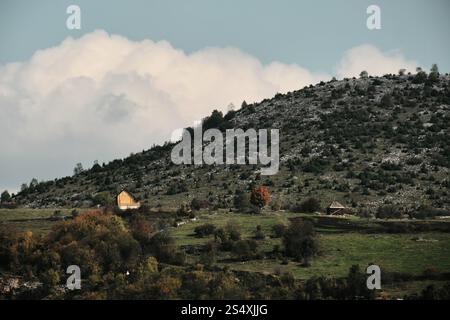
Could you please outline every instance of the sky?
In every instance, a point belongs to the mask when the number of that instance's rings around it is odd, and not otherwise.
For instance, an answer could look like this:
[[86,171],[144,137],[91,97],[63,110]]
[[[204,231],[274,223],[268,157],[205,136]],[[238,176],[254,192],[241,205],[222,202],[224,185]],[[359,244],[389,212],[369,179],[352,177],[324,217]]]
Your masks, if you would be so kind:
[[[335,77],[357,76],[363,69],[375,76],[405,68],[413,72],[418,65],[427,70],[435,62],[442,72],[450,72],[450,42],[448,38],[450,0],[397,0],[393,1],[337,0],[300,1],[296,0],[236,0],[92,1],[42,0],[38,1],[2,0],[0,4],[0,151],[0,190],[17,191],[20,185],[34,177],[43,180],[70,175],[76,163],[81,162],[88,169],[94,161],[105,162],[150,148],[152,144],[168,140],[175,129],[187,126],[207,115],[215,108],[226,111],[231,103],[238,107],[243,100],[251,102],[269,98],[278,92],[286,92]],[[68,30],[66,7],[74,4],[81,8],[81,30]],[[366,25],[368,6],[374,4],[381,9],[381,30],[369,30]]]

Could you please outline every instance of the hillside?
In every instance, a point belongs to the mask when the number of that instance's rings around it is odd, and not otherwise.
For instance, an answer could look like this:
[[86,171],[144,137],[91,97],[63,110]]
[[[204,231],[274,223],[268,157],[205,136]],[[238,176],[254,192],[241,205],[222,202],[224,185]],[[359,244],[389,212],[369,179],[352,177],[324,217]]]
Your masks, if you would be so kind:
[[272,195],[271,205],[281,208],[290,208],[306,197],[314,196],[325,206],[334,199],[356,210],[372,210],[386,204],[392,204],[407,212],[422,206],[450,209],[450,144],[450,76],[420,72],[415,75],[390,75],[328,82],[308,87],[253,104],[244,103],[241,109],[224,115],[215,112],[204,120],[204,127],[233,128],[280,128],[280,172],[273,176],[260,176],[256,166],[215,166],[173,165],[170,160],[171,144],[157,146],[124,159],[93,167],[73,176],[32,184],[15,196],[14,201],[23,207],[83,207],[111,202],[114,195],[124,187],[149,207],[175,209],[184,203],[189,204],[194,197],[207,206],[217,208],[232,208],[235,190],[247,190],[253,185],[267,184]]

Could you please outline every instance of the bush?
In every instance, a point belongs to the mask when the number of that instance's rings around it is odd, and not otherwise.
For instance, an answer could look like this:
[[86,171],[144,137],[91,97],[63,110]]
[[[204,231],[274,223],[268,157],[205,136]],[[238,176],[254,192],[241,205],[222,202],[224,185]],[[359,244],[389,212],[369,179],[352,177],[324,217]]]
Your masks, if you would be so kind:
[[231,221],[229,222],[228,222],[225,229],[227,233],[230,240],[235,241],[240,240],[241,238],[241,234],[239,228],[237,224]]
[[311,197],[296,205],[291,209],[295,212],[301,212],[312,213],[321,210],[320,201],[313,197]]
[[257,242],[253,240],[241,240],[234,242],[232,249],[232,253],[239,259],[242,261],[247,260],[253,257],[254,256],[257,249]]
[[272,230],[274,237],[279,238],[283,237],[287,229],[287,226],[283,224],[277,224],[273,226],[272,225]]
[[244,212],[248,211],[251,205],[250,203],[250,199],[249,195],[244,192],[240,190],[237,190],[234,196],[234,201],[233,199],[234,205],[234,207],[238,210]]
[[386,206],[382,206],[378,207],[376,214],[376,218],[383,219],[396,219],[401,218],[402,215],[399,209],[396,207],[392,205],[384,205]]
[[235,241],[237,241],[241,239],[241,234],[239,229],[236,223],[230,221],[225,227],[226,228],[217,228],[214,233],[215,240],[219,242],[221,251],[222,250],[227,251],[231,250]]
[[394,104],[393,104],[391,95],[389,94],[385,94],[382,98],[380,102],[380,106],[383,107],[389,108],[393,107]]
[[167,190],[166,194],[169,195],[173,195],[181,193],[186,192],[188,191],[187,184],[183,181],[178,181],[180,182],[175,182],[170,185]]
[[151,242],[151,238],[152,238],[156,231],[151,222],[148,221],[142,217],[135,217],[132,222],[131,220],[130,226],[130,230],[134,238],[141,244],[142,248],[146,248],[145,249],[149,246]]
[[264,239],[265,237],[263,230],[262,232],[262,227],[259,225],[257,225],[255,232],[254,238],[258,240]]
[[196,236],[202,238],[211,235],[213,235],[216,230],[216,227],[212,224],[207,223],[209,224],[204,224],[196,227],[194,230],[194,232]]
[[99,193],[98,193],[92,198],[94,205],[106,206],[110,206],[114,204],[114,200],[110,194],[108,193],[110,192],[101,192]]
[[158,232],[151,238],[149,247],[149,251],[152,255],[156,257],[158,261],[166,263],[179,264],[184,264],[185,255],[177,249],[173,238],[169,236],[166,232]]
[[203,208],[204,208],[208,207],[208,203],[205,201],[200,200],[196,198],[193,198],[190,204],[190,208],[197,211]]
[[421,207],[412,213],[411,212],[411,217],[413,218],[420,219],[433,218],[437,216],[446,216],[450,215],[450,211],[448,210],[434,208],[430,207],[424,207]]
[[317,253],[318,249],[318,242],[316,238],[315,233],[312,222],[302,220],[297,218],[296,220],[292,221],[283,236],[283,243],[286,255],[294,258],[298,261],[303,261],[304,265],[309,265],[309,258],[313,256]]

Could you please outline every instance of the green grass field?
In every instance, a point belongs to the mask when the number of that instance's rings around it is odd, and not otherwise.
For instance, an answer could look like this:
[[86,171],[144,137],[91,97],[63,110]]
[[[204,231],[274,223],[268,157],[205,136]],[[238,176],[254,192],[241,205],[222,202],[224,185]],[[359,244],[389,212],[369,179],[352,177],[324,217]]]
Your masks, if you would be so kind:
[[[432,267],[436,269],[439,273],[450,272],[450,233],[438,232],[404,233],[399,234],[377,233],[364,233],[360,231],[367,227],[372,227],[379,222],[355,217],[342,218],[336,217],[339,226],[348,225],[345,230],[340,228],[320,227],[316,228],[318,235],[320,252],[318,256],[312,259],[310,267],[304,267],[293,261],[283,264],[281,260],[268,258],[241,262],[230,260],[230,253],[220,252],[217,258],[217,264],[235,270],[268,274],[290,272],[299,280],[305,280],[315,276],[344,277],[352,265],[357,264],[364,269],[370,262],[379,265],[383,271],[407,273],[413,275],[422,275],[425,270]],[[270,252],[275,244],[281,245],[281,238],[270,238],[272,226],[278,223],[288,223],[291,218],[309,215],[283,212],[268,213],[260,215],[250,215],[222,212],[212,214],[200,214],[198,220],[169,230],[179,246],[200,246],[213,238],[197,238],[194,234],[195,227],[205,223],[211,223],[219,227],[226,225],[230,220],[239,226],[243,239],[252,237],[257,225],[261,225],[262,229],[266,236],[265,240],[259,240],[259,250],[263,252]],[[418,293],[428,285],[433,284],[438,287],[443,285],[444,281],[424,280],[418,281],[399,282],[382,287],[382,294],[390,298],[401,298],[406,294]],[[195,261],[198,257],[190,255],[188,260]],[[408,221],[398,221],[394,223],[408,223]],[[321,217],[313,217],[320,221]],[[329,220],[331,217],[322,217]]]
[[55,222],[48,219],[54,214],[55,210],[59,210],[63,214],[70,215],[72,210],[70,209],[0,209],[0,227],[5,227],[14,229],[18,231],[31,231],[35,234],[45,234],[49,232],[52,226]]
[[[285,265],[275,259],[253,260],[242,262],[229,262],[227,254],[218,257],[218,264],[228,265],[231,269],[267,273],[291,271],[299,280],[321,275],[340,277],[345,275],[352,264],[359,264],[362,268],[371,263],[377,264],[384,270],[395,272],[404,272],[419,275],[427,268],[434,267],[440,272],[450,272],[450,234],[437,232],[407,234],[368,234],[336,230],[329,230],[324,231],[318,230],[320,254],[311,261],[311,267],[305,268],[292,261]],[[202,214],[197,221],[188,223],[177,228],[172,228],[171,233],[179,246],[194,245],[201,245],[213,238],[198,238],[194,236],[194,227],[206,223],[211,223],[217,226],[223,226],[231,220],[238,225],[244,238],[252,237],[257,224],[261,226],[266,236],[265,240],[259,240],[259,248],[264,252],[268,252],[277,244],[281,244],[281,240],[268,237],[271,233],[271,227],[278,223],[287,223],[289,218],[302,216],[302,214],[275,212],[256,216],[231,213]],[[358,226],[364,223],[372,223],[364,219],[352,217],[348,221]],[[417,242],[417,237],[424,240]]]

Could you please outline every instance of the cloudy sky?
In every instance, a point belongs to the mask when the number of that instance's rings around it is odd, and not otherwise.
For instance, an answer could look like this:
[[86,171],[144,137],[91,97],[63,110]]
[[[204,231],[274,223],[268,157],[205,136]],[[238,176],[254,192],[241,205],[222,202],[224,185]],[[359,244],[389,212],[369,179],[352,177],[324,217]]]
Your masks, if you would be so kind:
[[[45,1],[1,0],[0,8],[0,190],[16,191],[22,182],[28,182],[34,177],[43,180],[69,175],[77,161],[89,168],[96,159],[101,163],[137,152],[169,139],[174,129],[187,126],[207,115],[215,108],[226,111],[231,102],[238,107],[243,100],[253,102],[324,80],[358,75],[362,69],[374,75],[396,72],[403,67],[413,72],[418,65],[428,69],[433,62],[438,64],[442,72],[450,72],[450,43],[447,38],[450,25],[448,17],[450,1],[399,0],[393,1],[335,0],[331,1],[192,0],[188,1]],[[366,7],[376,3],[381,9],[381,30],[369,30],[366,26]],[[81,9],[81,30],[66,29],[66,7],[76,3]]]

